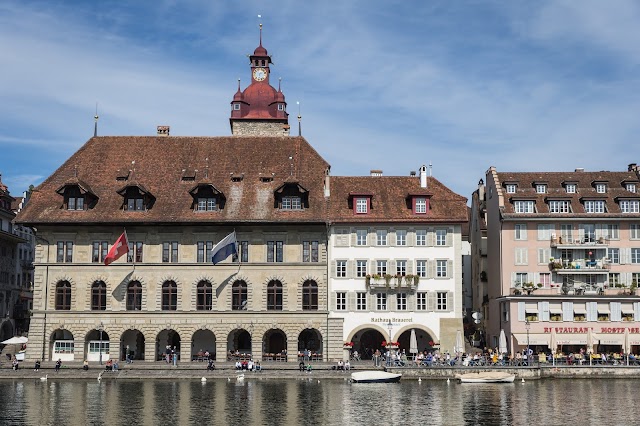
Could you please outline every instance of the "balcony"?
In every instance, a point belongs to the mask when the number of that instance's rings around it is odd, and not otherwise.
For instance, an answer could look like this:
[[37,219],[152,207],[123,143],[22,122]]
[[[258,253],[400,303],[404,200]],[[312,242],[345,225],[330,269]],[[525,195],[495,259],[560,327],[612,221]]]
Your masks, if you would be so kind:
[[604,258],[597,260],[583,260],[585,259],[571,261],[555,260],[549,264],[550,270],[560,274],[580,274],[584,275],[591,274],[607,274],[610,270],[610,265],[606,259]]
[[567,249],[587,249],[592,248],[605,247],[609,246],[610,242],[609,238],[602,237],[596,238],[590,235],[586,235],[580,239],[557,237],[552,237],[550,241],[550,245],[554,248]]
[[368,289],[399,289],[416,290],[420,277],[417,275],[413,275],[409,274],[404,276],[398,275],[397,276],[387,275],[382,276],[376,274],[372,275],[367,275],[365,278],[365,282]]

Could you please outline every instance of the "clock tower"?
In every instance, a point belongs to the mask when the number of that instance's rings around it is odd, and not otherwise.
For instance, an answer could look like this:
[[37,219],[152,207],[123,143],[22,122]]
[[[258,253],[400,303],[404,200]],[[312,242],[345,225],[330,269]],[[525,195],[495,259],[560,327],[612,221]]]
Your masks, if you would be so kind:
[[270,66],[273,62],[267,51],[262,45],[262,24],[260,24],[260,40],[259,45],[250,56],[251,83],[241,92],[240,83],[231,103],[231,112],[230,123],[232,135],[271,136],[289,136],[288,114],[286,110],[285,98],[279,83],[277,91],[270,83]]

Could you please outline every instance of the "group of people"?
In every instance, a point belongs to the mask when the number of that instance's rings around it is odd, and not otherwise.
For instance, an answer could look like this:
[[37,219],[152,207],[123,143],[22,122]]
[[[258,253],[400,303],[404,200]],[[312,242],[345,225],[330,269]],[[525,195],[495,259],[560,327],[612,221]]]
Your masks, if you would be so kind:
[[178,356],[178,353],[176,349],[176,346],[171,347],[170,345],[167,345],[165,349],[165,354],[164,358],[166,363],[169,364],[173,363],[173,367],[177,365]]
[[310,362],[307,364],[306,365],[304,361],[300,361],[299,366],[299,371],[304,372],[311,373],[312,369],[312,366]]
[[346,371],[351,369],[350,361],[349,360],[345,361],[340,360],[337,362],[337,366],[336,366],[332,368],[341,371]]
[[261,366],[260,361],[255,361],[255,362],[251,359],[247,361],[239,361],[239,360],[235,362],[235,368],[236,370],[257,371],[261,371],[262,367]]

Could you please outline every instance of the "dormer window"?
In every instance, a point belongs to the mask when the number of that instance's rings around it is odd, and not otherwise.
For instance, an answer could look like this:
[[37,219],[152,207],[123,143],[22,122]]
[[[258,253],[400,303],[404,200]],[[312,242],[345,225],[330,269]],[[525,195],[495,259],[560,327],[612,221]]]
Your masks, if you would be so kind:
[[636,193],[636,184],[634,183],[627,183],[626,186],[625,185],[627,191],[634,193]]
[[99,198],[93,193],[87,184],[74,177],[74,180],[65,184],[59,188],[56,192],[64,197],[63,208],[70,211],[81,211],[89,209],[93,207]]
[[417,214],[426,214],[427,212],[427,199],[423,197],[417,197],[413,200],[415,200],[415,204],[414,211]]
[[547,185],[545,184],[536,184],[536,193],[541,194],[543,194],[547,192]]
[[585,212],[588,213],[605,213],[605,201],[603,200],[585,200],[584,203]]
[[640,213],[640,200],[621,200],[620,202],[619,200],[620,209],[622,213]]
[[535,201],[527,200],[517,200],[519,201],[514,201],[514,209],[516,213],[535,213]]
[[594,186],[596,186],[596,192],[599,193],[606,193],[606,184],[602,183],[598,183]]
[[278,104],[278,110],[280,111],[284,111],[284,104]]
[[200,183],[191,189],[189,192],[193,199],[192,209],[196,212],[208,212],[217,211],[223,208],[225,200],[224,194],[215,188],[212,184],[206,183]]
[[515,184],[506,184],[506,192],[511,194],[516,193],[517,187],[517,185]]
[[133,185],[127,186],[118,191],[119,194],[124,197],[123,207],[125,211],[145,211],[151,207],[155,199],[142,185],[135,184]]
[[292,211],[290,210],[298,211],[309,207],[308,191],[296,182],[289,182],[284,184],[274,191],[274,207],[281,210]]
[[574,184],[566,184],[565,189],[566,189],[566,193],[572,193],[570,194],[576,193],[577,189],[576,185]]
[[364,198],[356,198],[355,201],[355,213],[358,214],[367,214],[368,212],[368,200],[370,199],[362,197]]
[[233,106],[233,110],[239,111],[241,108],[241,107],[240,103],[234,103]]

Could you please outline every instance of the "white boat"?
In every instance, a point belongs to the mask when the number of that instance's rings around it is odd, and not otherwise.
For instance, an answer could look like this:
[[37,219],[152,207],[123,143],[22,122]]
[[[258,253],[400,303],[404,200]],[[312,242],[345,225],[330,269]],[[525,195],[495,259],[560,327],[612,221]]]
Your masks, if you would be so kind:
[[390,373],[382,371],[377,371],[368,371],[356,372],[351,374],[351,378],[352,382],[357,383],[392,383],[399,382],[402,375],[400,374]]
[[515,375],[513,374],[501,372],[479,372],[477,373],[469,373],[457,376],[461,383],[513,383],[515,379]]

